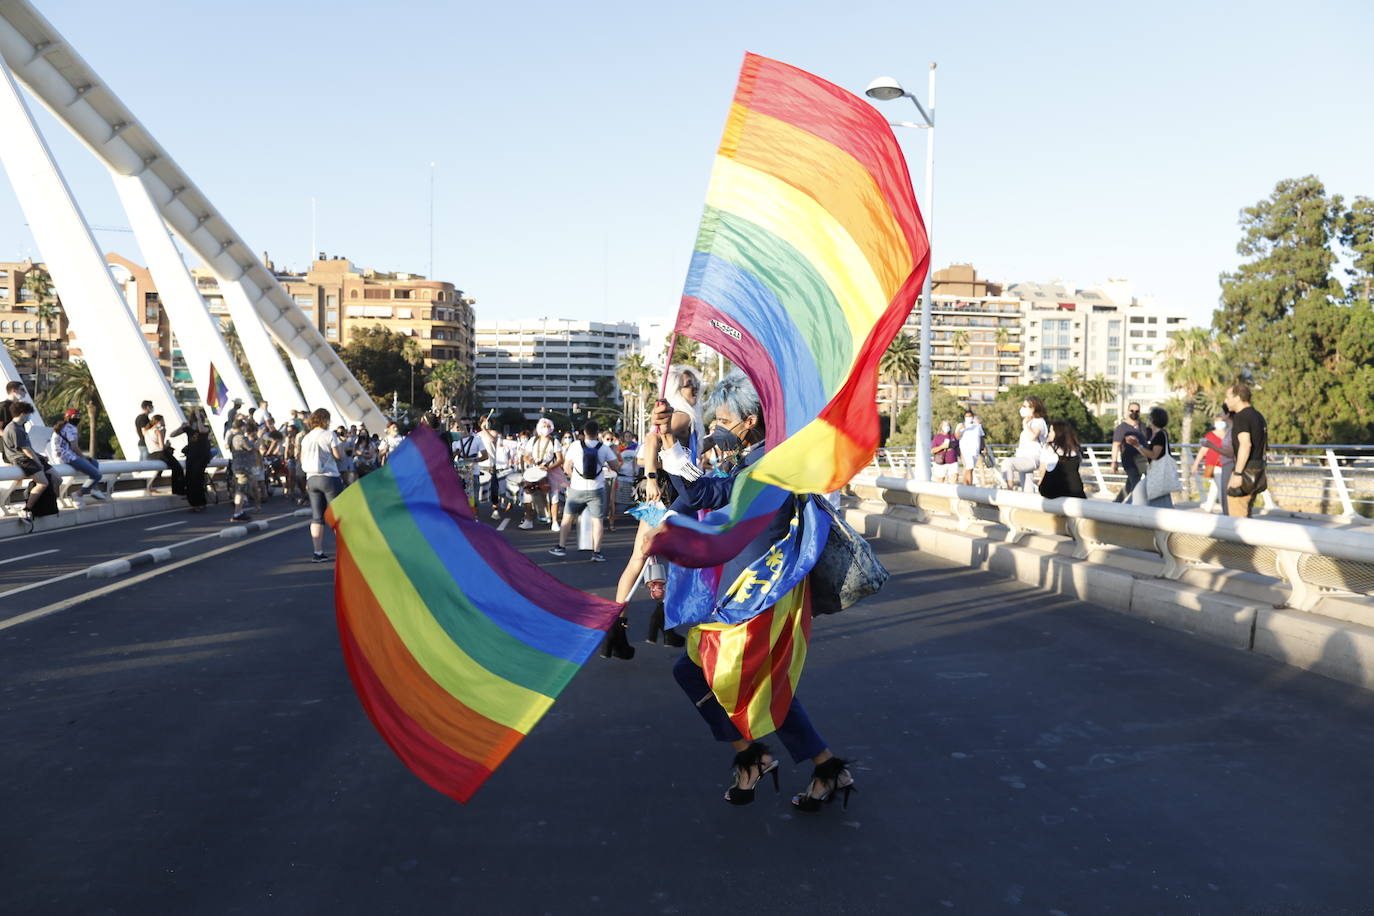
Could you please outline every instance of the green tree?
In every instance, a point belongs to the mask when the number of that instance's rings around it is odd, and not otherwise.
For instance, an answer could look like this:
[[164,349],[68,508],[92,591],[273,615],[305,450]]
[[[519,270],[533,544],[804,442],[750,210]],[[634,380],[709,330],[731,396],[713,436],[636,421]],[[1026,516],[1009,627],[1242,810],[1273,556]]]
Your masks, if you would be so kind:
[[900,331],[891,341],[880,360],[879,367],[879,377],[887,384],[891,386],[890,406],[888,415],[891,421],[890,425],[892,429],[896,430],[896,421],[900,408],[900,390],[903,382],[908,382],[917,376],[920,368],[919,345],[913,336]]
[[1357,301],[1370,302],[1374,297],[1374,198],[1361,196],[1354,199],[1341,224],[1340,239],[1350,258],[1351,266],[1345,271],[1351,280],[1349,295],[1352,304]]
[[1115,400],[1118,390],[1118,384],[1100,373],[1083,382],[1081,396],[1088,402],[1095,406],[1095,414],[1100,420],[1103,414],[1103,404]]
[[668,365],[687,365],[698,366],[702,348],[698,341],[680,334],[670,334],[664,346],[664,350],[666,354],[669,342],[673,343],[673,350]]
[[1015,443],[1020,435],[1022,424],[1019,409],[1026,396],[1037,396],[1044,402],[1048,420],[1066,420],[1073,424],[1082,443],[1102,442],[1104,436],[1103,431],[1083,401],[1064,386],[1056,383],[1039,384],[1011,386],[1008,391],[1000,393],[993,402],[978,411],[990,443]]
[[1193,443],[1194,410],[1204,392],[1216,387],[1218,379],[1227,371],[1221,345],[1213,332],[1204,328],[1188,328],[1173,334],[1163,352],[1159,366],[1170,389],[1181,393],[1180,404],[1182,410],[1180,443]]
[[[952,427],[957,426],[962,420],[965,407],[948,389],[940,385],[933,385],[932,396],[932,430],[938,432],[942,422],[949,421]],[[889,440],[889,445],[896,446],[910,445],[914,440],[917,430],[917,412],[919,405],[919,391],[918,396],[896,415],[895,430]]]
[[1057,372],[1056,381],[1076,397],[1083,396],[1084,392],[1085,377],[1080,369],[1075,366],[1066,366]]
[[424,385],[424,390],[432,396],[434,409],[440,409],[452,405],[463,415],[470,413],[473,405],[475,376],[472,369],[464,363],[457,360],[447,360],[434,367]]
[[95,380],[88,364],[79,359],[59,363],[54,366],[55,384],[48,394],[46,403],[54,413],[73,408],[85,409],[88,422],[88,440],[87,455],[96,456],[97,432],[103,407]]
[[38,352],[35,361],[35,374],[33,396],[37,398],[45,386],[46,354],[46,341],[51,321],[58,316],[58,310],[53,300],[54,285],[48,272],[41,267],[34,267],[26,273],[23,283],[24,289],[31,294],[35,303],[35,313],[38,320],[39,341]]
[[405,337],[390,331],[378,324],[371,327],[358,327],[353,330],[350,341],[340,349],[340,356],[358,381],[378,404],[391,401],[393,393],[405,388],[411,368],[404,355]]
[[636,434],[642,438],[647,402],[656,392],[657,373],[652,365],[647,362],[642,353],[628,353],[621,358],[616,370],[616,378],[621,390],[623,410],[628,414],[634,410]]

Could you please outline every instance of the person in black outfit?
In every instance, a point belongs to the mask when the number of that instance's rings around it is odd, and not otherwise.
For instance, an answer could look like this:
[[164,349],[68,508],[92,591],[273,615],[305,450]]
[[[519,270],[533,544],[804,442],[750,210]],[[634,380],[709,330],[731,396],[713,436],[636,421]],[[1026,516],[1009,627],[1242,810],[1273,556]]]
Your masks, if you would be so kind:
[[13,417],[15,409],[18,403],[27,401],[28,394],[23,383],[17,380],[8,382],[5,389],[6,393],[6,399],[0,402],[0,430],[7,426]]
[[1041,465],[1045,470],[1039,485],[1040,496],[1049,499],[1065,497],[1086,498],[1080,474],[1081,454],[1078,438],[1074,426],[1066,420],[1055,420],[1050,423],[1049,439],[1042,452]]
[[140,406],[140,412],[134,419],[134,423],[138,442],[139,460],[146,461],[150,459],[150,451],[145,441],[146,431],[152,420],[152,412],[154,405],[151,400],[143,400]]
[[[1155,407],[1150,410],[1150,425],[1145,439],[1128,436],[1125,441],[1139,451],[1145,464],[1145,469],[1147,473],[1150,464],[1166,457],[1172,458],[1170,440],[1166,430],[1169,419],[1167,411],[1161,407]],[[1147,484],[1142,480],[1131,494],[1130,504],[1160,508],[1173,508],[1172,493],[1151,493]]]
[[1227,390],[1224,403],[1233,413],[1230,435],[1235,462],[1229,487],[1226,492],[1227,514],[1233,517],[1249,517],[1256,497],[1268,487],[1263,475],[1268,444],[1267,422],[1260,412],[1250,404],[1251,391],[1248,385],[1238,382]]
[[1140,421],[1140,405],[1134,401],[1128,405],[1128,419],[1124,420],[1115,427],[1112,434],[1113,452],[1111,473],[1117,473],[1119,464],[1125,470],[1126,478],[1125,485],[1115,498],[1114,502],[1125,502],[1129,499],[1138,482],[1148,468],[1148,464],[1140,454],[1137,448],[1126,441],[1127,437],[1135,437],[1137,441],[1145,440],[1145,430]]
[[186,458],[185,479],[186,496],[191,512],[203,512],[206,508],[206,491],[205,472],[211,457],[211,442],[209,421],[204,408],[196,408],[187,420],[171,437],[184,434],[188,440],[182,451]]

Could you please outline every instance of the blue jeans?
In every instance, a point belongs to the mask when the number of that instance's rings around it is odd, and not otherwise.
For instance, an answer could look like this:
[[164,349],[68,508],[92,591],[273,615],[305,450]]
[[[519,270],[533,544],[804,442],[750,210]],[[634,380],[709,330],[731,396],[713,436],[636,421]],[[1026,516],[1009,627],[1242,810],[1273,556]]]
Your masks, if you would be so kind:
[[[729,742],[741,740],[742,736],[712,693],[701,668],[685,653],[674,663],[673,676],[696,707],[718,741]],[[775,733],[796,763],[815,757],[827,748],[827,744],[815,729],[800,702],[794,694],[787,715]]]
[[82,487],[82,493],[89,493],[93,485],[101,481],[102,475],[98,468],[97,463],[85,457],[79,456],[74,456],[65,462],[75,470],[87,476],[89,479],[86,485]]

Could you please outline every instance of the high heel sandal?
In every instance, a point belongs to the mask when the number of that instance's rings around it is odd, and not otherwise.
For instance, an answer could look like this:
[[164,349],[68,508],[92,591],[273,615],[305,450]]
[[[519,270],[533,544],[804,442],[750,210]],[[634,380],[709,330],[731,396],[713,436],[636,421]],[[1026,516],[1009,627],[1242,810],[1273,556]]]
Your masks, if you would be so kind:
[[[814,767],[811,780],[806,791],[793,796],[792,804],[801,811],[810,812],[819,811],[823,805],[832,801],[837,792],[843,792],[843,807],[847,810],[850,792],[858,790],[845,760],[833,757]],[[818,787],[823,793],[819,795],[813,794]]]
[[[757,786],[767,774],[772,774],[775,792],[779,791],[778,761],[775,757],[765,764],[764,757],[771,755],[767,746],[760,742],[755,742],[736,754],[733,763],[734,782],[724,795],[725,800],[732,805],[741,806],[750,804],[754,799]],[[757,773],[751,780],[750,775]]]
[[628,623],[626,617],[619,617],[611,626],[602,647],[601,652],[602,657],[607,658],[613,657],[625,660],[633,659],[635,655],[635,648],[629,644],[628,635]]

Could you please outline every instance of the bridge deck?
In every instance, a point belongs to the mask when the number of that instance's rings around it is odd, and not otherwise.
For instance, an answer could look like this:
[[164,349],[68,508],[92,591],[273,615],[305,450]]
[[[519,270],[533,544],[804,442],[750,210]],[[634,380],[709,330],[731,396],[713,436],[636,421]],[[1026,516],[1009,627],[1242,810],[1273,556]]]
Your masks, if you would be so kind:
[[[633,663],[593,659],[541,725],[471,804],[461,808],[416,782],[378,739],[356,703],[339,659],[331,612],[331,569],[306,563],[305,532],[295,530],[0,633],[0,809],[3,912],[366,912],[681,913],[742,911],[872,913],[1015,911],[1077,913],[1362,911],[1374,893],[1374,804],[1366,778],[1374,747],[1372,695],[1252,655],[1226,650],[1079,603],[884,547],[894,578],[878,600],[817,623],[801,696],[838,753],[854,756],[860,788],[848,809],[794,817],[785,795],[803,784],[808,769],[783,766],[784,793],[736,810],[721,802],[730,751],[713,742],[669,675],[676,652],[642,644]],[[611,536],[608,565],[542,557],[557,576],[606,594],[627,553],[628,535]],[[549,533],[509,531],[513,542],[536,553],[550,545]],[[21,539],[0,546],[0,561],[35,549]],[[646,603],[639,603],[632,632],[642,634]]]

